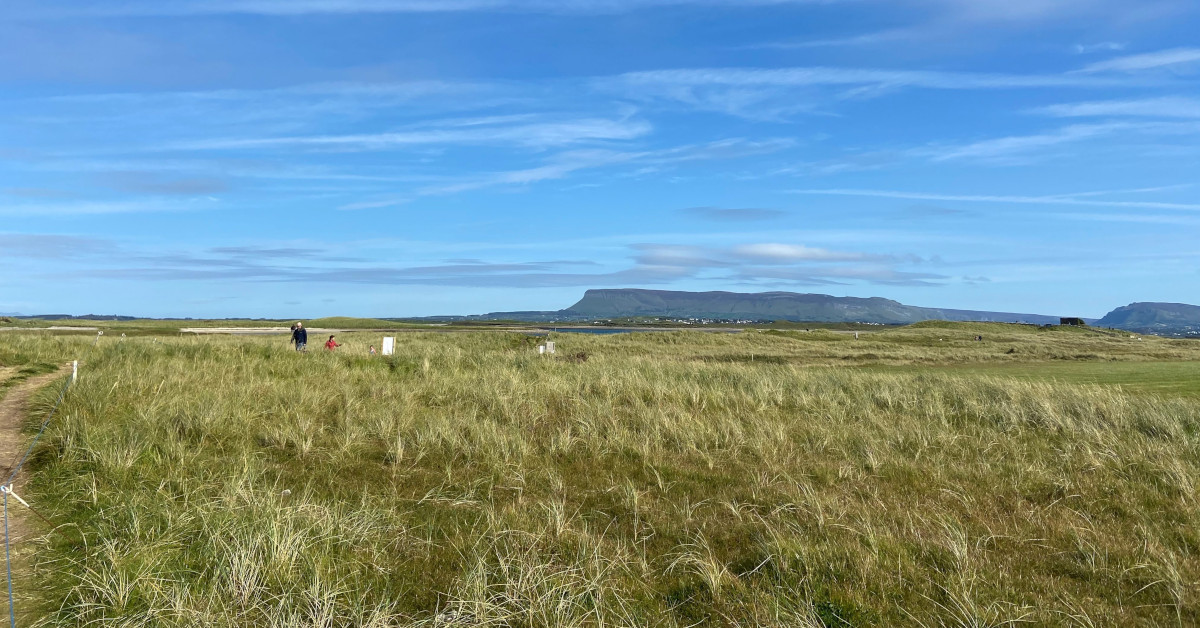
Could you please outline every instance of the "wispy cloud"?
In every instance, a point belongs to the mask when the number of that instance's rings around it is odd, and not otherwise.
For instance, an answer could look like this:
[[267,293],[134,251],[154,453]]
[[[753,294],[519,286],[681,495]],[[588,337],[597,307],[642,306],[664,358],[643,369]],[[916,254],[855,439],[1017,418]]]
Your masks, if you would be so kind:
[[[10,9],[10,18],[96,17],[115,16],[175,16],[237,14],[284,16],[319,14],[492,12],[517,12],[594,14],[617,13],[658,8],[681,7],[730,7],[737,8],[778,7],[850,3],[856,0],[173,0],[169,2],[157,2],[153,0],[107,0],[103,2],[82,2],[77,0],[48,6],[34,3]],[[949,22],[1026,23],[1090,14],[1105,15],[1154,14],[1184,4],[1183,0],[1140,0],[1137,13],[1128,3],[1114,0],[875,0],[872,4],[898,6],[925,18],[930,14]]]
[[1027,154],[1031,151],[1043,151],[1048,148],[1064,144],[1089,140],[1134,128],[1132,124],[1120,123],[1087,125],[1073,125],[1045,133],[994,138],[962,145],[937,146],[915,149],[909,152],[915,155],[927,157],[936,162],[970,159],[993,160],[1006,159]]
[[1077,44],[1073,47],[1073,51],[1077,54],[1089,54],[1101,52],[1112,52],[1125,50],[1127,44],[1120,42],[1100,42],[1092,44]]
[[[626,263],[599,264],[589,259],[557,259],[532,261],[457,259],[431,264],[399,265],[333,255],[323,246],[219,246],[196,252],[176,251],[157,253],[150,251],[116,250],[108,243],[99,242],[95,251],[106,253],[106,262],[81,273],[85,276],[136,281],[212,281],[262,283],[316,283],[392,285],[433,285],[479,287],[576,287],[662,285],[685,279],[764,284],[821,285],[863,283],[886,285],[937,285],[945,276],[903,268],[921,261],[912,255],[897,256],[835,250],[794,243],[750,243],[734,246],[712,247],[678,244],[629,244]],[[17,236],[20,247],[64,252],[81,249],[89,240],[55,236]],[[0,245],[9,242],[0,234]]]
[[617,120],[586,118],[564,121],[511,124],[509,119],[468,125],[449,124],[441,128],[365,134],[213,139],[182,143],[168,148],[179,150],[222,150],[280,148],[311,148],[341,150],[385,150],[408,146],[456,144],[495,144],[516,145],[533,148],[547,148],[590,141],[635,139],[649,133],[652,128],[648,122],[628,119]]
[[311,284],[428,285],[470,287],[500,287],[523,288],[611,285],[649,285],[666,283],[688,276],[688,272],[671,267],[638,266],[617,271],[584,273],[578,271],[578,267],[590,265],[588,260],[562,260],[542,262],[475,262],[406,266],[360,264],[278,264],[239,258],[183,258],[166,256],[152,259],[153,263],[141,265],[121,265],[87,271],[88,276],[115,279],[145,281],[226,281]]
[[285,246],[240,245],[209,248],[205,253],[230,259],[251,260],[298,260],[344,262],[362,261],[357,258],[333,255],[323,246]]
[[338,207],[339,210],[348,211],[389,208],[411,203],[411,199],[405,198],[394,198],[392,199],[384,199],[351,203],[345,204]]
[[[9,124],[84,125],[88,128],[112,128],[124,133],[133,130],[137,133],[119,145],[124,146],[157,137],[179,144],[181,138],[258,138],[301,135],[316,130],[328,134],[330,129],[349,128],[365,123],[396,125],[395,119],[442,120],[450,130],[455,123],[469,118],[456,119],[451,116],[511,106],[539,92],[536,85],[475,81],[383,81],[371,83],[341,82],[309,83],[280,88],[88,93],[38,98],[7,98],[6,105],[16,108],[16,116],[8,116]],[[424,127],[402,128],[398,131],[437,130],[427,123]],[[570,121],[570,117],[548,118],[548,122]]]
[[687,162],[711,160],[730,160],[780,151],[794,145],[793,141],[785,139],[750,140],[742,138],[731,138],[713,142],[643,151],[622,151],[598,149],[568,151],[556,155],[545,164],[530,168],[482,174],[464,178],[459,181],[429,186],[418,191],[423,195],[451,194],[501,185],[526,185],[549,180],[561,179],[576,172],[619,165],[636,164],[645,167],[664,167]]
[[110,254],[118,248],[109,240],[90,237],[54,234],[18,233],[0,233],[0,257],[38,259],[66,259]]
[[848,253],[794,244],[768,243],[735,246],[732,251],[735,255],[762,263],[784,264],[805,261],[860,261],[878,258],[861,253]]
[[875,264],[825,268],[782,268],[774,267],[739,270],[735,278],[746,283],[769,283],[799,285],[842,285],[859,282],[875,285],[902,286],[925,286],[930,287],[942,285],[950,277],[936,273],[905,271],[888,266]]
[[953,14],[953,19],[960,22],[999,23],[1027,23],[1054,21],[1089,16],[1096,16],[1116,21],[1140,16],[1144,19],[1169,15],[1187,8],[1186,0],[1141,0],[1135,4],[1121,0],[933,0],[929,3]]
[[46,199],[53,198],[63,198],[73,196],[73,193],[51,188],[23,187],[10,188],[0,189],[0,194],[17,197]]
[[1061,117],[1141,117],[1164,118],[1200,118],[1200,100],[1180,97],[1164,97],[1145,99],[1098,101],[1051,105],[1031,110],[1032,113]]
[[[902,25],[877,31],[826,38],[769,42],[748,46],[754,48],[794,49],[859,46],[891,46],[994,37],[1004,29],[1030,29],[1081,19],[1099,20],[1118,24],[1159,20],[1196,10],[1187,0],[1141,0],[1135,3],[1122,0],[873,0],[872,4],[889,10]],[[1077,44],[1073,50],[1078,54],[1123,50],[1126,44],[1118,42],[1099,42],[1091,44]]]
[[705,86],[786,86],[790,87],[823,86],[879,85],[953,90],[966,89],[1000,89],[1054,87],[1102,87],[1124,84],[1113,78],[1061,75],[1000,74],[821,67],[797,67],[777,69],[745,68],[720,68],[661,70],[627,73],[614,79],[621,85],[669,90]]
[[681,210],[685,214],[706,220],[721,222],[752,222],[773,220],[785,216],[786,212],[775,209],[751,208],[692,207]]
[[1066,88],[1097,88],[1136,85],[1137,79],[1085,74],[1002,74],[825,67],[770,68],[710,68],[659,70],[636,72],[595,80],[598,89],[621,94],[627,98],[645,102],[674,104],[698,110],[715,111],[748,118],[779,118],[797,113],[820,111],[824,107],[849,99],[861,99],[903,89],[964,90],[1000,90]]
[[745,284],[782,282],[797,285],[834,285],[858,281],[882,285],[934,285],[946,277],[932,273],[904,270],[902,266],[922,262],[918,257],[911,255],[900,256],[833,250],[793,243],[766,242],[723,247],[704,247],[684,245],[644,244],[636,246],[638,267],[669,269],[681,276],[720,278]]
[[1085,198],[1088,194],[1039,196],[1001,195],[977,195],[947,194],[884,190],[854,189],[799,189],[791,193],[810,195],[847,196],[954,202],[1015,204],[1050,205],[1073,205],[1097,207],[1154,209],[1166,210],[1200,211],[1200,204],[1147,201],[1110,201]]
[[892,29],[883,31],[872,32],[842,37],[798,40],[793,40],[766,42],[742,46],[743,49],[762,49],[795,50],[814,48],[869,46],[883,44],[888,44],[911,39],[916,35],[912,29]]
[[1119,57],[1100,62],[1094,63],[1083,68],[1082,72],[1089,73],[1112,72],[1131,72],[1193,65],[1200,62],[1200,48],[1177,48],[1162,51]]
[[209,199],[183,202],[175,200],[120,201],[106,202],[100,201],[69,203],[11,204],[0,203],[0,216],[15,217],[56,217],[140,213],[190,211],[202,209],[210,209],[216,206],[216,202]]
[[552,13],[617,13],[659,7],[686,6],[732,6],[741,7],[824,4],[838,0],[173,0],[169,2],[155,2],[151,0],[114,0],[113,2],[66,5],[67,6],[26,8],[16,15],[28,18],[128,16],[136,15],[177,16],[223,14],[248,14],[282,16],[318,14],[408,13],[489,12],[502,11]]
[[123,192],[138,194],[194,196],[204,196],[229,191],[229,185],[225,180],[217,178],[164,178],[159,173],[139,171],[116,171],[97,174],[95,179],[102,185]]
[[1151,214],[1132,214],[1126,213],[1122,214],[1104,213],[1064,213],[1052,213],[1049,217],[1087,222],[1148,224],[1161,225],[1173,225],[1193,227],[1200,227],[1200,218],[1190,216]]
[[[1182,102],[1131,103],[1127,106],[1117,103],[1097,103],[1035,109],[1029,112],[1059,116],[1109,113],[1103,117],[1121,118],[1117,113],[1124,111],[1130,119],[1137,112],[1150,119],[1157,114],[1173,114],[1177,119],[1149,120],[1116,120],[1090,124],[1075,124],[1035,133],[988,138],[956,143],[942,141],[914,147],[883,150],[866,150],[823,161],[798,164],[772,171],[778,175],[832,175],[847,172],[875,170],[920,159],[935,163],[957,162],[1011,166],[1027,165],[1066,155],[1077,155],[1083,146],[1096,146],[1103,139],[1107,151],[1118,141],[1141,141],[1152,140],[1174,142],[1172,149],[1188,154],[1194,152],[1194,136],[1200,133],[1199,117],[1187,116],[1187,104]],[[1153,149],[1161,151],[1166,144],[1160,144]],[[1138,150],[1144,153],[1147,149],[1142,146]]]

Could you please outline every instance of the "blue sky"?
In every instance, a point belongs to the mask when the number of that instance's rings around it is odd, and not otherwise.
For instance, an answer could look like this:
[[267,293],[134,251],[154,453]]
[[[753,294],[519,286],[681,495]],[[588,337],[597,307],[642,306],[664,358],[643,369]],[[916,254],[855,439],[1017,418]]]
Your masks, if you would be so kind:
[[566,307],[591,288],[820,292],[842,296],[884,296],[917,305],[1092,316],[1133,301],[1197,302],[1200,271],[1200,8],[1194,0],[110,0],[45,2],[0,0],[0,312],[213,317],[405,316]]

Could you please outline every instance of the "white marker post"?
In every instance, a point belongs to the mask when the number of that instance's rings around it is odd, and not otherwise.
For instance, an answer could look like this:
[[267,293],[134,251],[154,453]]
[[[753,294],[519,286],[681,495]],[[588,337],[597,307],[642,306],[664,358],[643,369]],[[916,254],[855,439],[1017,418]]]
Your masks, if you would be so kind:
[[546,345],[546,353],[552,354],[556,353],[555,347],[555,343],[551,341],[547,341],[545,347]]
[[390,356],[394,354],[394,345],[395,337],[384,337],[382,342],[381,353],[384,356]]
[[72,363],[72,367],[71,384],[73,385],[77,381],[78,367],[78,360],[74,360]]

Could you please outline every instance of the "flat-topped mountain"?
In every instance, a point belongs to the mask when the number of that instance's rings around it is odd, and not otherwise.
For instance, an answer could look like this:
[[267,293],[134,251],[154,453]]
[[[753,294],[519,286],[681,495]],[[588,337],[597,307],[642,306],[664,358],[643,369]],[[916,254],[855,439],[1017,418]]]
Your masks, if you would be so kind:
[[883,298],[836,297],[831,295],[782,292],[750,293],[718,292],[690,292],[634,289],[589,289],[580,301],[559,313],[574,318],[662,317],[807,321],[816,322],[862,322],[892,324],[904,324],[927,320],[1018,322],[1040,324],[1059,323],[1057,316],[916,307]]
[[1106,327],[1110,327],[1134,331],[1160,333],[1177,333],[1200,332],[1200,306],[1174,303],[1140,302],[1117,308],[1102,318],[1097,324]]

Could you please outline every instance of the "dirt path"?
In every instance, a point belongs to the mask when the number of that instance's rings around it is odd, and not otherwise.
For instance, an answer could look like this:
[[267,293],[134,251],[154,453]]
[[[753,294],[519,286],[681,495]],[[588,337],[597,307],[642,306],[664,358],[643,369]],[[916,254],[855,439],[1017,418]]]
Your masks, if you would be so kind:
[[[40,388],[69,372],[69,365],[56,372],[31,377],[6,391],[0,391],[3,396],[0,400],[0,475],[0,482],[6,480],[18,458],[28,446],[28,439],[22,432],[30,397]],[[30,530],[27,520],[31,515],[23,509],[21,505],[10,498],[9,503],[9,530],[12,542],[18,544],[25,539]],[[14,482],[14,489],[20,496],[26,475],[23,471]],[[14,368],[0,373],[0,383],[14,375]]]

